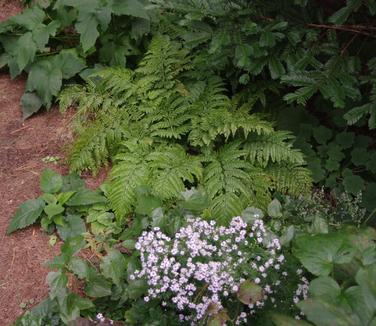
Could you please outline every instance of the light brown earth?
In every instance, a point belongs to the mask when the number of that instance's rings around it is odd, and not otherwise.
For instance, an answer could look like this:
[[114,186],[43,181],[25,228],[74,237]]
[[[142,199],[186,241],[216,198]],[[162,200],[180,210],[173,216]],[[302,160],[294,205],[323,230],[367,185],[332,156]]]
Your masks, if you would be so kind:
[[[36,304],[47,296],[48,291],[45,281],[48,270],[43,264],[59,252],[59,244],[52,247],[48,244],[49,237],[37,226],[16,232],[10,236],[6,235],[6,230],[12,215],[19,204],[28,199],[36,197],[40,194],[39,185],[39,178],[41,171],[45,168],[51,168],[61,173],[67,172],[64,156],[64,146],[72,140],[72,134],[69,128],[69,123],[72,116],[72,111],[63,115],[55,108],[47,112],[42,112],[25,121],[22,120],[19,102],[23,92],[25,81],[25,75],[12,81],[6,71],[0,71],[0,204],[0,326],[11,325],[18,316],[22,314],[25,303],[28,308]],[[0,0],[0,21],[21,11],[20,1]],[[41,160],[47,156],[56,156],[60,158],[57,164],[53,163],[45,163]],[[87,178],[87,184],[91,187],[97,186],[101,178],[93,179]]]

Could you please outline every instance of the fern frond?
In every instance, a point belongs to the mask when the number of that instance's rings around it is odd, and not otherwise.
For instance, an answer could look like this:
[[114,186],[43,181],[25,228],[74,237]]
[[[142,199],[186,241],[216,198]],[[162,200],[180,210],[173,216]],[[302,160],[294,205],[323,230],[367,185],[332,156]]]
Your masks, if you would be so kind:
[[284,131],[276,131],[272,133],[259,135],[255,134],[250,135],[244,147],[252,164],[258,164],[264,168],[270,163],[279,163],[283,162],[295,164],[304,164],[304,158],[302,153],[298,149],[294,149],[291,141],[295,138],[290,132]]
[[89,170],[95,174],[101,166],[105,165],[116,152],[119,144],[122,139],[122,128],[119,121],[111,121],[111,125],[102,123],[104,121],[96,121],[91,123],[83,130],[70,150],[69,161],[70,169],[71,171],[80,172],[84,170]]
[[246,110],[231,111],[226,108],[218,108],[220,109],[213,110],[192,119],[192,130],[189,134],[189,141],[194,146],[203,146],[208,145],[214,141],[218,136],[222,136],[227,140],[230,136],[234,136],[238,133],[242,137],[246,138],[249,133],[255,133],[259,135],[273,133],[273,127],[270,123],[262,119],[256,114],[249,114]]
[[285,166],[283,165],[278,165],[268,166],[264,172],[269,175],[272,181],[273,189],[274,189],[282,193],[288,193],[292,195],[297,196],[303,194],[307,194],[310,192],[312,184],[312,180],[310,171],[306,168],[298,165],[292,165],[290,164]]
[[202,165],[199,157],[189,156],[181,146],[176,145],[174,146],[163,147],[152,153],[147,158],[150,162],[149,166],[152,171],[151,186],[155,195],[163,199],[168,199],[176,197],[185,189],[184,180],[192,184],[202,179]]

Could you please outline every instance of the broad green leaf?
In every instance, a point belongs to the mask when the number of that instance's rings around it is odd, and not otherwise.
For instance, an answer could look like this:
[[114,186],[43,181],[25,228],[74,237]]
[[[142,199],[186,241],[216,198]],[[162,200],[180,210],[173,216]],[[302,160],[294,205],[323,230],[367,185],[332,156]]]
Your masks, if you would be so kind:
[[65,210],[63,206],[59,204],[50,204],[46,206],[45,206],[44,210],[46,214],[50,217],[57,215],[58,215],[64,212],[64,210]]
[[7,232],[9,234],[15,231],[15,230],[24,228],[36,222],[36,221],[40,216],[45,206],[45,202],[41,199],[33,199],[25,202],[20,205],[17,209],[8,227]]
[[129,282],[129,284],[127,288],[129,297],[131,299],[137,299],[139,298],[147,292],[148,286],[148,285],[144,279],[136,279],[136,280]]
[[291,317],[279,314],[277,314],[273,313],[272,316],[271,315],[273,321],[276,326],[307,326],[312,325],[302,320],[297,320]]
[[368,152],[366,148],[359,148],[355,147],[352,151],[351,154],[352,162],[357,166],[366,166],[371,157]]
[[87,277],[86,276],[87,282],[85,287],[85,291],[87,295],[91,297],[98,298],[111,295],[111,283],[95,271],[94,269],[90,268]]
[[307,319],[317,325],[324,326],[349,326],[360,325],[360,320],[354,315],[350,315],[345,308],[339,305],[329,303],[323,300],[317,299],[308,299],[298,303],[297,305],[303,312],[307,317]]
[[87,189],[80,189],[70,198],[66,204],[68,206],[81,206],[90,205],[98,203],[103,203],[108,202],[106,198],[100,194],[94,191]]
[[39,96],[35,93],[24,93],[22,97],[21,98],[21,104],[23,116],[23,120],[28,118],[35,113],[41,108],[43,104],[42,101]]
[[365,186],[364,181],[360,176],[354,175],[349,175],[351,176],[347,176],[343,179],[343,183],[346,191],[354,195],[356,195],[363,190]]
[[341,289],[337,282],[333,279],[330,277],[320,277],[315,279],[310,283],[309,290],[310,294],[314,297],[321,297],[326,301],[335,303],[336,301],[339,297],[341,293]]
[[45,12],[37,6],[34,6],[31,8],[24,9],[22,13],[12,17],[8,20],[11,22],[15,24],[20,25],[31,31],[37,26],[42,23],[45,17]]
[[341,148],[346,149],[350,148],[353,145],[355,137],[354,133],[350,132],[342,132],[336,135],[335,142],[341,146]]
[[62,270],[58,270],[57,272],[50,272],[47,276],[47,282],[49,286],[49,295],[51,299],[53,299],[59,295],[61,291],[66,289],[67,281],[68,283],[68,278]]
[[268,215],[273,218],[278,218],[282,217],[282,206],[278,199],[274,199],[268,206],[267,211],[268,209]]
[[249,66],[251,58],[252,51],[253,51],[251,46],[249,45],[244,44],[240,44],[236,46],[235,51],[235,57],[236,65],[239,67],[243,68]]
[[86,66],[85,60],[84,60],[78,56],[76,49],[70,49],[66,50],[62,50],[58,55],[54,56],[54,64],[62,71],[62,75],[64,79],[68,79],[71,78],[83,70]]
[[97,28],[99,22],[98,21],[95,14],[91,13],[86,13],[82,15],[80,15],[80,20],[76,23],[75,27],[77,31],[80,35],[80,40],[82,47],[83,51],[86,52],[92,47],[94,46],[99,35]]
[[149,20],[149,17],[146,10],[144,6],[140,1],[136,0],[114,0],[113,3],[113,13],[116,15],[125,15],[142,18],[148,20]]
[[28,77],[26,86],[26,90],[30,92],[35,90],[41,99],[43,103],[48,109],[51,105],[53,97],[58,95],[62,85],[62,73],[60,69],[54,66],[53,60],[46,59],[44,60],[38,61],[32,64]]
[[44,169],[42,173],[40,181],[40,184],[41,190],[47,193],[51,193],[51,194],[59,192],[61,189],[63,184],[63,180],[61,175],[54,171],[50,169]]
[[369,304],[369,303],[364,295],[360,286],[353,286],[345,290],[344,297],[353,310],[357,315],[362,322],[363,325],[371,325],[370,322],[373,316],[374,310]]
[[272,79],[276,79],[280,77],[284,74],[285,74],[285,69],[283,65],[280,60],[274,57],[270,57],[272,58],[269,58],[268,65],[269,69]]
[[373,182],[368,184],[365,191],[364,190],[362,201],[362,205],[367,208],[369,212],[372,212],[376,207],[376,183]]
[[18,39],[17,44],[17,50],[15,54],[15,58],[19,69],[21,71],[30,63],[34,61],[35,56],[37,49],[37,47],[33,39],[32,34],[33,33],[29,32],[24,34]]
[[124,278],[125,274],[126,267],[126,263],[125,259],[121,253],[117,250],[113,249],[110,249],[100,265],[102,272],[102,273],[105,277],[110,279],[112,280],[114,284],[119,285],[121,280]]
[[57,225],[57,231],[62,240],[66,240],[69,238],[78,236],[86,232],[86,228],[85,224],[83,220],[80,216],[76,215],[67,215],[64,220],[64,224],[61,226],[62,225]]
[[88,263],[84,260],[78,257],[72,257],[72,258],[69,263],[68,268],[68,269],[80,278],[82,279],[88,277],[88,272],[89,268]]
[[343,264],[350,263],[355,254],[355,249],[351,245],[346,235],[339,233],[332,233],[328,234],[321,234],[313,236],[305,235],[297,238],[294,248],[294,255],[300,260],[304,267],[308,269],[313,274],[319,276],[328,276],[331,272],[335,264]]
[[313,135],[316,141],[320,144],[326,144],[332,137],[332,131],[329,129],[323,126],[319,126],[319,127],[314,129],[313,131]]
[[375,264],[368,266],[359,270],[356,276],[356,280],[357,282],[360,286],[366,302],[369,307],[375,312],[376,310],[376,264]]
[[248,224],[253,224],[253,222],[257,219],[262,219],[264,218],[264,214],[263,211],[258,208],[252,207],[247,207],[241,214],[242,219]]
[[89,309],[94,307],[94,305],[89,299],[80,297],[74,293],[69,293],[59,304],[59,315],[63,322],[66,324],[72,325],[70,324],[75,321],[79,318],[81,310]]
[[239,289],[237,295],[238,300],[247,305],[254,303],[262,299],[263,295],[263,291],[261,286],[258,285],[252,281],[248,280],[246,280],[240,284]]
[[67,192],[62,192],[57,195],[57,201],[60,203],[58,204],[64,205],[75,193],[75,191],[69,191]]
[[42,194],[39,198],[43,199],[47,204],[56,204],[57,202],[57,197],[54,195],[49,193],[46,193]]
[[179,202],[179,206],[191,212],[200,214],[202,211],[210,206],[209,199],[207,195],[201,191],[199,191],[195,189],[191,189],[183,192],[181,194],[184,199],[184,201]]
[[55,36],[58,28],[60,27],[60,23],[58,21],[54,20],[47,25],[43,24],[41,24],[35,27],[32,32],[33,36],[33,39],[36,44],[38,49],[41,51],[43,51],[45,47],[49,40],[50,35],[51,36]]
[[295,233],[295,227],[292,225],[290,225],[282,234],[281,238],[280,236],[280,241],[282,245],[283,246],[288,245],[294,237]]
[[77,191],[81,189],[85,188],[85,182],[75,173],[71,173],[71,174],[64,176],[63,177],[63,185],[61,191],[64,192]]

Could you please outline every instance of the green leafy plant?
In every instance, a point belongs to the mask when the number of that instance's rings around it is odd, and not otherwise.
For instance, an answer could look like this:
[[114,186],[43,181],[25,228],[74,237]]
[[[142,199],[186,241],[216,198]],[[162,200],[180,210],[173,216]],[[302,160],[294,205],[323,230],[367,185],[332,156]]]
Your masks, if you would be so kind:
[[71,237],[79,235],[85,232],[86,228],[84,220],[82,219],[83,213],[87,211],[88,207],[98,203],[104,203],[108,200],[99,193],[93,191],[85,188],[85,184],[78,176],[74,174],[62,176],[50,169],[45,169],[41,175],[40,185],[41,189],[44,193],[36,199],[28,200],[20,205],[14,214],[7,230],[8,234],[20,229],[24,228],[39,221],[44,230],[51,233],[56,229],[61,239],[65,240]]
[[65,90],[59,99],[62,109],[74,103],[78,106],[77,121],[77,140],[71,151],[71,170],[76,171],[89,168],[95,172],[106,160],[112,159],[114,163],[108,183],[108,196],[117,216],[121,217],[130,212],[135,198],[135,190],[138,186],[149,185],[154,195],[164,200],[176,198],[187,185],[193,186],[202,185],[212,202],[213,216],[230,217],[239,213],[251,203],[263,207],[270,201],[270,190],[288,191],[292,194],[308,191],[310,186],[309,172],[304,168],[304,159],[300,152],[292,147],[291,142],[293,138],[288,132],[274,131],[273,126],[257,114],[252,114],[247,103],[236,105],[224,93],[224,86],[220,79],[213,77],[197,81],[188,79],[190,62],[185,51],[165,37],[154,37],[149,50],[136,71],[121,69],[110,69],[93,76],[87,87],[74,86]]
[[117,1],[97,0],[89,1],[54,0],[37,2],[17,15],[0,24],[0,67],[8,66],[12,79],[24,71],[28,72],[28,77],[24,94],[21,100],[23,117],[27,118],[40,109],[43,105],[49,108],[60,91],[64,80],[68,80],[77,76],[85,77],[85,68],[90,67],[95,63],[125,66],[128,57],[139,54],[139,49],[144,35],[149,32],[149,17],[141,2],[136,0],[128,1]]
[[[333,324],[352,325],[372,325],[375,321],[376,308],[374,304],[376,297],[375,286],[374,282],[376,269],[375,258],[376,249],[375,244],[375,229],[370,229],[355,231],[350,229],[331,234],[311,236],[307,235],[297,239],[295,248],[297,256],[305,267],[313,274],[317,276],[309,284],[309,297],[297,304],[309,321],[318,326],[328,326]],[[295,321],[285,316],[275,315],[273,319],[276,325],[311,325],[310,323]]]

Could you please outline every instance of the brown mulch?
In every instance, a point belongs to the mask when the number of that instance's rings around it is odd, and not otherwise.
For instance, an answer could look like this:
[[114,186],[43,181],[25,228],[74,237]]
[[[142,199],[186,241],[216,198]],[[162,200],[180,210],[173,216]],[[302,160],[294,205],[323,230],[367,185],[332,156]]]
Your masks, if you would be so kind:
[[[51,168],[61,173],[67,172],[64,156],[64,146],[72,140],[72,134],[69,128],[72,112],[61,115],[55,107],[48,112],[42,112],[25,121],[22,120],[19,102],[24,89],[25,78],[21,77],[12,81],[7,73],[3,71],[0,75],[0,196],[1,200],[0,223],[0,325],[11,325],[19,315],[23,314],[25,303],[27,309],[43,300],[48,294],[48,289],[45,281],[48,270],[43,264],[59,252],[59,245],[50,246],[48,242],[49,238],[37,225],[14,233],[9,236],[5,234],[10,218],[19,204],[26,200],[40,195],[39,184],[39,179],[41,171],[46,168]],[[20,11],[20,1],[0,0],[0,21]],[[96,179],[88,178],[86,183],[91,187],[96,187],[104,177],[103,172],[101,177]],[[45,163],[41,160],[47,156],[61,157],[58,163]]]

